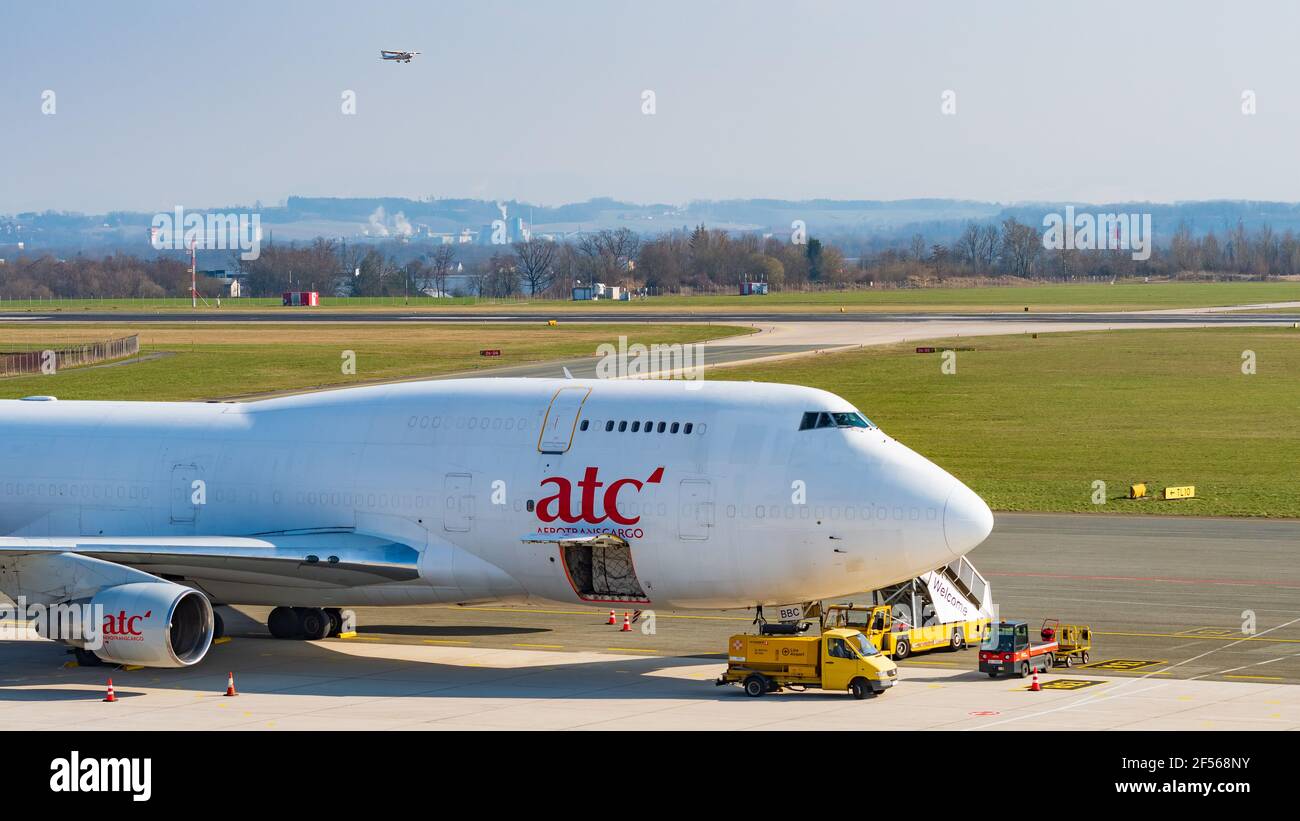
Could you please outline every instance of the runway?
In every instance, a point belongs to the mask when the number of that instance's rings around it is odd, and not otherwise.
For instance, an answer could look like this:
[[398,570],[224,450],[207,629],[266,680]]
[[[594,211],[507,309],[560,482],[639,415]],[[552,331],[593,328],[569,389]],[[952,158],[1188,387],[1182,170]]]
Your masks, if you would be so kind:
[[[1019,679],[990,680],[975,672],[975,652],[920,654],[903,662],[899,686],[879,699],[859,703],[838,694],[790,693],[753,702],[733,687],[714,688],[727,636],[751,628],[747,612],[655,611],[626,633],[605,624],[608,611],[577,606],[360,608],[358,637],[310,643],[270,639],[259,622],[266,608],[241,608],[228,619],[233,640],[216,647],[201,666],[186,670],[64,669],[65,653],[48,642],[0,641],[0,728],[77,727],[380,728],[748,728],[752,727],[1014,729],[1063,728],[1188,729],[1300,729],[1300,652],[1300,563],[1293,561],[1300,521],[1167,518],[1148,516],[1001,513],[991,538],[969,556],[990,581],[1003,618],[1027,618],[1035,630],[1045,616],[1090,624],[1096,633],[1091,667],[1053,671],[1048,693],[1028,693]],[[108,714],[98,701],[105,675],[113,675],[124,709]],[[227,670],[234,671],[243,694],[239,701],[220,699]]]

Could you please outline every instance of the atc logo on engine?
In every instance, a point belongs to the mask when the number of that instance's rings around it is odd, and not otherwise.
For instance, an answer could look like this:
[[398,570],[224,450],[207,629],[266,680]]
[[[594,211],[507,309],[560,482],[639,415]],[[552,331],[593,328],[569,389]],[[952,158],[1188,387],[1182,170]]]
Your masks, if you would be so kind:
[[103,636],[105,641],[117,640],[136,641],[143,641],[143,636],[138,624],[142,620],[151,618],[152,610],[147,611],[142,615],[127,615],[126,611],[122,610],[117,615],[109,614],[104,617],[103,624]]
[[[579,490],[577,502],[578,510],[574,512],[573,485],[568,478],[560,477],[546,477],[541,482],[542,489],[550,485],[556,489],[554,493],[541,499],[536,508],[537,517],[542,521],[549,523],[559,520],[569,524],[585,523],[590,524],[600,524],[607,521],[619,525],[633,525],[640,521],[640,516],[624,516],[618,509],[620,492],[629,486],[638,493],[645,485],[661,483],[664,471],[662,465],[643,481],[631,478],[620,478],[606,485],[598,479],[599,467],[587,467],[581,480],[576,483]],[[598,490],[604,486],[604,492],[600,495],[601,511],[597,512],[596,505]]]

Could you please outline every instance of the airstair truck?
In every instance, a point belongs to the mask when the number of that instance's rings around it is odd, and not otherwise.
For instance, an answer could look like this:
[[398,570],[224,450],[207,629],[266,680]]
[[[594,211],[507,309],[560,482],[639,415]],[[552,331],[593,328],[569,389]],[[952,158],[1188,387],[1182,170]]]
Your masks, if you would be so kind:
[[858,629],[882,652],[899,661],[915,652],[942,648],[957,650],[980,644],[988,634],[993,610],[991,587],[969,561],[963,558],[914,579],[872,592],[872,604],[837,604],[824,607],[822,621],[824,626]]

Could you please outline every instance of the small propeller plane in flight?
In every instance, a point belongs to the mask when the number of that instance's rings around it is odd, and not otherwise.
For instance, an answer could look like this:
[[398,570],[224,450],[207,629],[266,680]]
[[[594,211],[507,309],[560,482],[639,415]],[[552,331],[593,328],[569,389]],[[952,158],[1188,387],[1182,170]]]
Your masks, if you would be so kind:
[[413,57],[420,54],[421,52],[381,50],[381,56],[382,60],[399,62],[410,63]]

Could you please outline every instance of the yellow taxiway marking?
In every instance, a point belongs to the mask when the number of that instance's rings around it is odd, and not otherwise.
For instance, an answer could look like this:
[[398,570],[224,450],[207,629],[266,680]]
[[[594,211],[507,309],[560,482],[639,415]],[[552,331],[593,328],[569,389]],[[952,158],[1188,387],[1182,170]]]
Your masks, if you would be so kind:
[[460,645],[470,645],[472,642],[460,640],[445,640],[423,639],[423,643],[437,644]]
[[1232,674],[1225,674],[1224,678],[1257,680],[1276,681],[1284,681],[1285,677],[1269,676],[1241,675]]
[[516,643],[512,646],[520,647],[552,649],[562,649],[563,645],[544,644],[524,643]]
[[1093,631],[1097,635],[1117,636],[1126,637],[1148,637],[1227,641],[1250,641],[1280,643],[1300,644],[1300,639],[1293,639],[1264,637],[1190,635],[1183,633],[1150,633],[1128,632],[1113,632]]
[[947,666],[951,667],[960,666],[953,662],[918,660],[909,660],[908,665],[924,665]]
[[652,649],[631,648],[617,647],[607,647],[606,651],[627,652],[656,654],[660,651]]
[[218,638],[213,640],[212,645],[218,645],[228,643],[232,641],[231,637],[224,637]]

